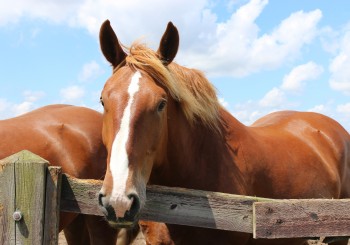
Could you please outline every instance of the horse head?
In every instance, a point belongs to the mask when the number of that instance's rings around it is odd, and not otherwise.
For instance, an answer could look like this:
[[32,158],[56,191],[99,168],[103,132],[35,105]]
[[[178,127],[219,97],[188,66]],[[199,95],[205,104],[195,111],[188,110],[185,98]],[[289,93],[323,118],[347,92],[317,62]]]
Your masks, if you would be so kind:
[[102,189],[99,194],[99,204],[107,219],[112,226],[129,226],[137,222],[140,210],[144,206],[146,197],[146,185],[149,179],[153,166],[163,161],[167,136],[168,104],[172,100],[172,96],[163,84],[172,79],[167,66],[174,60],[178,49],[179,37],[177,29],[170,21],[161,40],[157,51],[151,50],[140,44],[135,44],[130,48],[129,55],[125,52],[108,20],[102,24],[100,31],[100,43],[102,52],[113,68],[113,74],[107,81],[101,94],[101,102],[104,108],[102,134],[104,143],[108,151],[107,170]]

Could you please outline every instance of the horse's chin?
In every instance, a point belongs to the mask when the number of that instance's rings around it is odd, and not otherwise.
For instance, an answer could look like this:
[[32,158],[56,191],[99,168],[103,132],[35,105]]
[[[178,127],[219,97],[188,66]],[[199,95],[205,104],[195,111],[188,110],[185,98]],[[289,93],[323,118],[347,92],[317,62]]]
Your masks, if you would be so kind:
[[122,218],[120,218],[116,217],[116,214],[112,206],[108,206],[107,208],[103,206],[98,206],[101,208],[100,209],[105,216],[105,218],[108,222],[111,227],[116,229],[121,228],[133,228],[138,222],[138,215],[131,217],[129,215],[129,211],[126,212],[126,216]]
[[113,228],[117,229],[124,228],[132,228],[139,222],[137,221],[129,221],[122,218],[118,218],[118,220],[108,220],[109,225]]

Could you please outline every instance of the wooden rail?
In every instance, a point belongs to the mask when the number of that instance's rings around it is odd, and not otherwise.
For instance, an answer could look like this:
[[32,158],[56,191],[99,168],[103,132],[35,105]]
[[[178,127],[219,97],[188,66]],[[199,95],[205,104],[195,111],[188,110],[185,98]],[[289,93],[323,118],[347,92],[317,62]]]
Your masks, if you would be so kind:
[[[253,213],[253,203],[259,201],[264,201],[269,199],[242,196],[222,193],[218,193],[178,188],[173,188],[161,186],[147,186],[147,200],[145,206],[142,211],[140,218],[144,220],[150,220],[174,224],[229,230],[252,233],[253,227],[252,215]],[[83,180],[70,177],[66,175],[62,179],[61,210],[71,212],[103,215],[97,205],[97,195],[102,185],[102,181],[92,180]]]
[[[350,199],[324,199],[278,200],[229,194],[159,186],[147,186],[147,202],[141,213],[141,219],[175,224],[252,233],[255,238],[283,238],[306,237],[329,237],[350,236]],[[102,181],[92,180],[82,180],[64,176],[62,184],[61,210],[82,213],[103,215],[96,204],[97,194],[102,185]]]
[[[147,202],[141,212],[141,219],[175,224],[252,233],[255,238],[272,238],[319,237],[350,237],[350,199],[334,200],[324,199],[278,200],[229,194],[160,186],[147,186]],[[24,151],[0,161],[0,244],[57,244],[58,218],[59,210],[64,211],[103,216],[97,205],[97,194],[101,188],[102,181],[76,179],[62,173],[62,180],[60,168],[51,168],[47,171],[48,162],[28,152]],[[13,215],[16,210],[20,210],[22,214],[20,221],[14,221]]]
[[254,203],[253,212],[253,234],[254,238],[279,238],[302,237],[349,237],[350,233],[350,215],[349,211],[350,205],[350,199],[300,199],[296,200],[275,200],[271,202],[261,203]]

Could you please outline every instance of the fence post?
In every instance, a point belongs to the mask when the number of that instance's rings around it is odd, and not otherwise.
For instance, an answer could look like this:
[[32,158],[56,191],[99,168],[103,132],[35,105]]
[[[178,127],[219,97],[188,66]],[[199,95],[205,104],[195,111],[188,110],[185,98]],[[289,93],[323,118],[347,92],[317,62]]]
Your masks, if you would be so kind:
[[50,166],[48,170],[46,182],[45,212],[44,235],[44,245],[57,245],[58,243],[60,209],[61,189],[62,176],[62,172],[61,167],[56,167]]
[[[51,236],[54,240],[57,235],[57,229],[58,223],[57,217],[57,212],[53,210],[52,206],[55,208],[58,204],[54,201],[59,199],[59,192],[55,191],[51,191],[48,197],[49,201],[45,201],[46,184],[55,189],[55,181],[60,179],[59,175],[60,171],[56,171],[58,175],[53,177],[50,173],[55,172],[51,170],[51,172],[47,171],[48,163],[47,161],[28,151],[22,151],[0,161],[0,244],[57,244],[57,240],[49,243],[43,238],[46,236],[50,237],[44,231],[47,227],[54,231],[48,231],[48,234],[56,234]],[[49,221],[51,217],[45,217],[45,209],[50,210],[49,213],[56,214],[51,216],[53,220],[57,224],[44,223]]]

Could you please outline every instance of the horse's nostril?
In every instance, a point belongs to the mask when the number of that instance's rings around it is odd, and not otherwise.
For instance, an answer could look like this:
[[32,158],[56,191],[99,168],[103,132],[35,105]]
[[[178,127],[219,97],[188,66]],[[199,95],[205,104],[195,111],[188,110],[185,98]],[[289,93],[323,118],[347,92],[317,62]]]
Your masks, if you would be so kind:
[[129,194],[128,197],[131,201],[132,199],[132,204],[130,209],[129,211],[129,215],[131,218],[135,218],[135,216],[139,213],[140,209],[140,200],[137,194]]
[[102,200],[103,197],[105,197],[105,195],[101,193],[99,193],[98,198],[98,202],[100,206],[104,206]]

